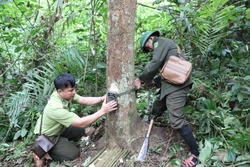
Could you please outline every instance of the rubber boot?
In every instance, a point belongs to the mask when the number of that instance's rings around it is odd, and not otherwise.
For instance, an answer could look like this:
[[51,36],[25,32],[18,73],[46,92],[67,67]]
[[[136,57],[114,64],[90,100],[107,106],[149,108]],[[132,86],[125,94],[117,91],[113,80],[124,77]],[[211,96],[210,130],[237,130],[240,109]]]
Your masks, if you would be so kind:
[[193,154],[198,157],[199,155],[198,146],[196,141],[193,135],[191,127],[188,125],[184,126],[183,128],[179,129],[179,132],[182,137],[189,147],[192,154]]

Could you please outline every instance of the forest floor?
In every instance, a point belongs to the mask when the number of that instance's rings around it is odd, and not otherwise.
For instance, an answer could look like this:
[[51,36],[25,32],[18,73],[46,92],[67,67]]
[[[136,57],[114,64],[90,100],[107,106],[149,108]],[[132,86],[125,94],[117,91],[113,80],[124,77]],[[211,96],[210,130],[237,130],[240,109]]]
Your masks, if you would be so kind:
[[[140,150],[143,144],[146,135],[141,137],[141,141],[135,150],[139,150],[138,152],[130,153],[123,162],[118,167],[180,167],[182,160],[188,156],[188,148],[179,134],[176,130],[174,130],[169,126],[165,127],[153,126],[150,134],[149,139],[148,151],[146,157],[144,161],[138,161],[137,158]],[[91,146],[86,152],[82,152],[80,158],[76,162],[76,166],[80,166],[88,157],[92,157],[105,147],[104,143],[105,138],[103,137],[93,143],[94,147]],[[149,123],[145,125],[149,126]]]
[[[182,159],[186,158],[188,155],[188,149],[186,145],[181,137],[177,131],[168,126],[164,127],[161,127],[153,125],[149,138],[149,145],[146,157],[144,161],[138,161],[137,158],[139,152],[131,152],[126,156],[127,157],[118,163],[120,164],[115,167],[175,167],[180,167]],[[51,167],[83,167],[97,155],[101,150],[105,149],[106,145],[105,137],[103,136],[104,132],[104,126],[102,125],[95,129],[91,128],[87,129],[87,134],[90,134],[92,140],[85,140],[88,138],[83,138],[84,140],[77,144],[81,147],[81,154],[79,158],[73,161],[66,161],[59,164],[55,162],[49,161],[48,164]],[[1,161],[0,167],[11,167],[15,166],[30,167],[35,167],[34,163],[32,160],[32,153],[28,150],[22,153],[26,155],[26,158],[22,157],[23,158],[9,159],[8,161],[2,159]],[[146,136],[142,136],[141,140],[134,150],[139,150],[142,146]],[[149,125],[149,123],[145,123],[145,127]],[[87,165],[90,167],[96,167],[91,165]]]

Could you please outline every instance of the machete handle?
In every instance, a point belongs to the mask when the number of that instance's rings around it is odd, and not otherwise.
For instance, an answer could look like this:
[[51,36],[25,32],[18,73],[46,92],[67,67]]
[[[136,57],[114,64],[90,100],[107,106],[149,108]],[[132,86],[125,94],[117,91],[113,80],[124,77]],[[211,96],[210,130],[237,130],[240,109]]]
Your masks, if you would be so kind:
[[152,128],[152,124],[153,126],[154,119],[151,119],[149,127],[148,132],[146,136],[148,138],[151,130]]

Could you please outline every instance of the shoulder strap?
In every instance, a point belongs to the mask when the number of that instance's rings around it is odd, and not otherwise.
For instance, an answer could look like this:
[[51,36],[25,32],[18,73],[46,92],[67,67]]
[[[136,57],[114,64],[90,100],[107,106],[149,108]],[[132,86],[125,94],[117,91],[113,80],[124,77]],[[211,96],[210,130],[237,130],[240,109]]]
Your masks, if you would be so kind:
[[178,51],[177,52],[177,56],[180,57],[180,47],[176,44]]
[[43,114],[42,112],[40,125],[39,135],[41,135],[42,127],[43,118]]

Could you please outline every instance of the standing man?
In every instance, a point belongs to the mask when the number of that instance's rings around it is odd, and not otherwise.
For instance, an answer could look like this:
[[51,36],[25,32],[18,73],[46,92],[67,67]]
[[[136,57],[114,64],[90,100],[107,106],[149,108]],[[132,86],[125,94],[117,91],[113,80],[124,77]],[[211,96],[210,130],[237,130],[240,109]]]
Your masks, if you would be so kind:
[[[52,150],[48,153],[52,160],[61,162],[65,160],[73,160],[77,158],[80,154],[80,149],[75,146],[71,141],[77,142],[85,133],[84,128],[89,125],[96,121],[97,119],[106,114],[117,109],[117,102],[113,101],[106,103],[106,95],[99,97],[84,97],[76,94],[76,85],[74,77],[68,73],[63,73],[54,79],[54,84],[56,91],[52,93],[45,108],[44,108],[42,120],[42,129],[41,133],[46,135],[53,141],[58,140]],[[102,102],[102,106],[100,110],[99,110],[93,114],[81,118],[73,112],[70,112],[69,105],[71,101],[79,104],[90,105],[96,104]],[[36,167],[44,167],[45,162],[46,160],[44,156],[41,160],[34,154],[34,159],[36,163]],[[37,121],[35,128],[35,134],[39,134],[40,125],[41,121],[41,116]]]
[[[198,146],[194,137],[190,126],[184,117],[184,107],[186,102],[186,98],[192,84],[191,78],[189,78],[184,84],[180,85],[175,85],[167,82],[161,79],[161,89],[160,96],[154,102],[152,112],[153,116],[157,117],[164,113],[165,110],[168,109],[172,129],[177,129],[180,134],[189,147],[191,152],[191,156],[182,162],[182,167],[195,167],[198,163],[198,157],[199,155]],[[178,49],[176,44],[171,40],[167,38],[159,37],[160,35],[159,30],[154,32],[146,32],[141,36],[140,43],[141,48],[143,52],[153,52],[153,56],[151,61],[145,67],[143,72],[135,81],[135,86],[138,90],[142,83],[148,85],[153,82],[153,79],[155,76],[163,66],[169,56],[173,55],[177,55]]]

